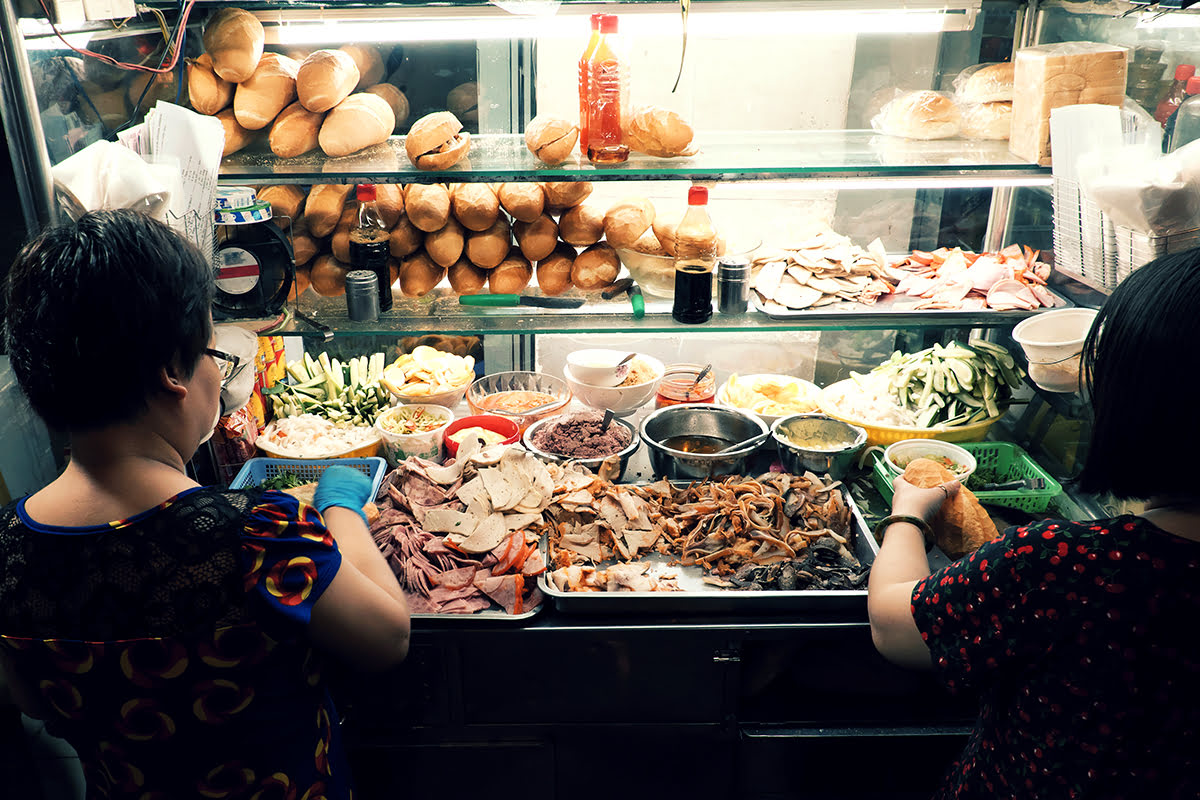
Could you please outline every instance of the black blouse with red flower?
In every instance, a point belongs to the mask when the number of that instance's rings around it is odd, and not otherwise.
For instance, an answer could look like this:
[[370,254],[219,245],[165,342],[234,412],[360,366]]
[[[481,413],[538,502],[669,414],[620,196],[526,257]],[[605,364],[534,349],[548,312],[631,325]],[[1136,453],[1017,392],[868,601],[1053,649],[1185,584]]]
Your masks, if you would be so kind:
[[1200,798],[1200,544],[1162,531],[1142,517],[1124,516],[1092,522],[1047,521],[1010,530],[973,554],[918,582],[912,594],[912,612],[937,672],[952,692],[971,691],[980,695],[980,715],[963,755],[952,767],[938,798]]

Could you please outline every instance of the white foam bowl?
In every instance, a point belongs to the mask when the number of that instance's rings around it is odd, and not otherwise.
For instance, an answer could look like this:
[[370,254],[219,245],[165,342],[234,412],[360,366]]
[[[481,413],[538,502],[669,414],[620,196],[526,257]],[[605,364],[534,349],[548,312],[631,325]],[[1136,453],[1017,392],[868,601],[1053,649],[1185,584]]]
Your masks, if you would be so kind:
[[566,360],[573,374],[581,381],[589,385],[604,387],[615,387],[627,377],[630,367],[628,363],[618,366],[618,362],[628,355],[628,351],[601,349],[587,349],[570,352]]
[[1094,309],[1069,308],[1042,312],[1025,319],[1014,328],[1011,335],[1022,348],[1028,360],[1030,380],[1046,391],[1063,393],[1078,392],[1083,344],[1098,312]]
[[631,386],[604,387],[585,383],[578,378],[569,364],[564,367],[564,377],[574,396],[585,406],[600,411],[610,410],[617,416],[629,415],[650,401],[654,396],[666,367],[661,361],[652,357],[640,354],[636,356],[654,370],[655,376],[652,380]]

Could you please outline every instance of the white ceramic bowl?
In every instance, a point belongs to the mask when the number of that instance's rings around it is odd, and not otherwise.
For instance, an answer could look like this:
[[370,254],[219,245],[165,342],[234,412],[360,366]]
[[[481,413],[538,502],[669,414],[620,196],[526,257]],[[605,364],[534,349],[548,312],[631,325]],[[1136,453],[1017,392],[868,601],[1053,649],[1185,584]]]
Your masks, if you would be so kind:
[[884,450],[883,460],[888,472],[894,477],[901,475],[909,462],[915,458],[926,457],[936,460],[944,457],[963,468],[957,471],[952,469],[960,483],[965,483],[968,477],[975,471],[977,464],[975,457],[967,450],[957,445],[943,441],[931,439],[910,439],[893,443]]
[[616,416],[626,416],[632,413],[653,399],[659,383],[665,371],[665,365],[660,361],[652,357],[639,354],[638,358],[654,369],[655,376],[652,380],[632,386],[607,387],[590,385],[580,381],[574,373],[570,365],[564,366],[564,377],[573,394],[585,406],[600,411],[611,410]]
[[[425,403],[415,403],[395,406],[382,412],[376,420],[374,427],[381,437],[383,454],[390,465],[395,466],[409,457],[416,457],[440,463],[444,459],[443,446],[445,431],[454,419],[454,413],[448,408],[441,405]],[[414,409],[420,409],[442,420],[442,425],[432,430],[409,434],[396,433],[385,427],[386,421]]]
[[600,349],[587,349],[570,352],[566,360],[574,375],[581,381],[589,385],[601,387],[614,387],[621,383],[629,373],[630,367],[628,363],[617,366],[620,361],[628,355],[627,351]]
[[391,392],[391,402],[393,406],[400,405],[425,404],[437,405],[452,409],[460,404],[473,381],[469,381],[463,385],[438,394],[426,395],[403,396]]
[[752,381],[760,379],[772,379],[800,385],[809,403],[807,408],[797,408],[781,414],[768,414],[755,411],[751,408],[735,405],[729,398],[728,392],[729,384],[728,380],[719,387],[715,396],[715,400],[717,404],[755,414],[766,423],[769,427],[782,418],[799,414],[811,414],[820,412],[820,405],[821,389],[814,384],[801,378],[778,374],[752,374],[738,376],[739,383],[743,381]]

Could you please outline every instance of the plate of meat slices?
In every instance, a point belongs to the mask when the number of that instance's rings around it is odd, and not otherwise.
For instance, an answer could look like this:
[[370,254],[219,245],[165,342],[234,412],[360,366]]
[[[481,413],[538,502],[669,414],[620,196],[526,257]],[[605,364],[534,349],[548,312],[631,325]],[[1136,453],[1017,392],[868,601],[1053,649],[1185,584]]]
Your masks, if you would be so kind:
[[551,501],[552,479],[546,465],[519,445],[497,445],[481,449],[477,440],[466,440],[454,460],[445,465],[409,457],[385,476],[375,501],[380,513],[369,529],[407,595],[413,619],[521,621],[540,612],[544,598],[536,580],[546,569],[541,527],[542,513]]
[[546,510],[549,570],[538,579],[543,592],[554,598],[556,609],[566,613],[734,613],[752,611],[783,613],[806,609],[865,611],[867,578],[878,547],[844,486],[826,476],[769,473],[755,477],[731,477],[683,484],[664,480],[640,485],[615,484],[569,466],[556,475],[553,500]]

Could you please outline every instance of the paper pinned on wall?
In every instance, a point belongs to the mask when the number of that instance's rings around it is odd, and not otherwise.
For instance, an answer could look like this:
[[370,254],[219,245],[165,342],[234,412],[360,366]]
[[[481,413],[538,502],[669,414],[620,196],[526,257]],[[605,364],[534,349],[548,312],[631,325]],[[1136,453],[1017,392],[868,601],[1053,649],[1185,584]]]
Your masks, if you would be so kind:
[[224,131],[220,121],[214,117],[201,115],[177,105],[160,101],[147,114],[145,124],[149,134],[149,153],[146,159],[159,165],[176,164],[179,177],[178,191],[173,192],[168,223],[196,245],[210,263],[213,256],[213,211],[215,207],[217,182],[224,141]]

